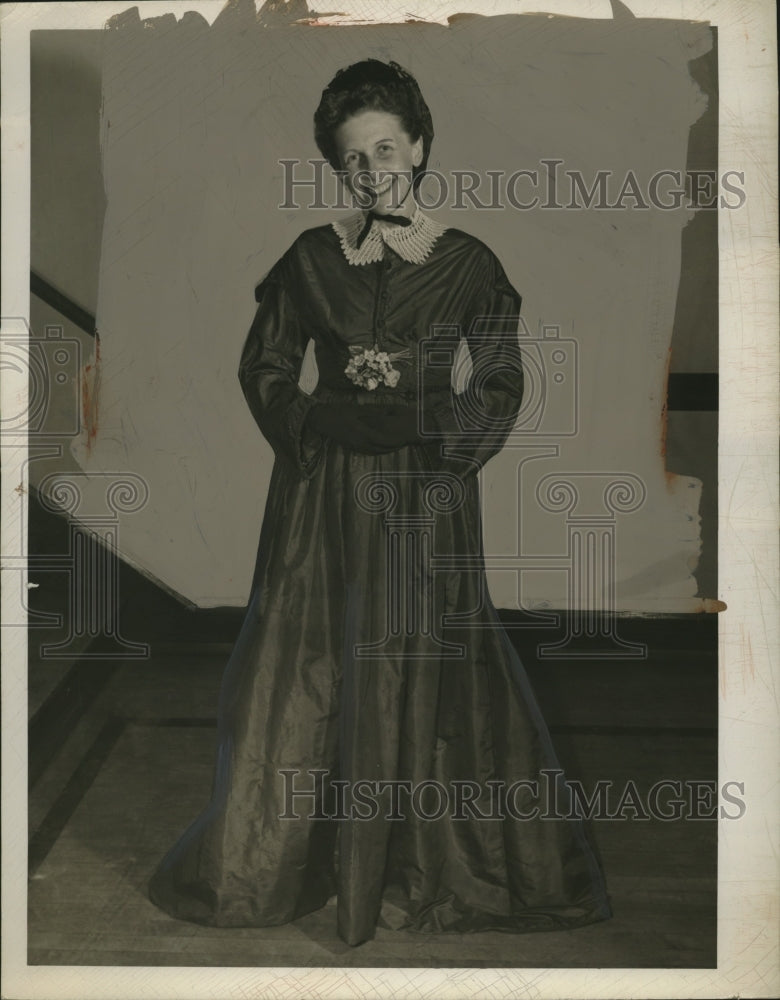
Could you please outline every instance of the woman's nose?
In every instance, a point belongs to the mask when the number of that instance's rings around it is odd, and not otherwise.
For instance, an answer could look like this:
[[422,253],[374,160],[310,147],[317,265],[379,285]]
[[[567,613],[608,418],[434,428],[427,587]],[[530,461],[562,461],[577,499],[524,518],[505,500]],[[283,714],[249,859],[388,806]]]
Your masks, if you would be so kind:
[[380,173],[384,169],[386,168],[377,156],[371,155],[366,157],[366,165],[365,169],[374,174]]

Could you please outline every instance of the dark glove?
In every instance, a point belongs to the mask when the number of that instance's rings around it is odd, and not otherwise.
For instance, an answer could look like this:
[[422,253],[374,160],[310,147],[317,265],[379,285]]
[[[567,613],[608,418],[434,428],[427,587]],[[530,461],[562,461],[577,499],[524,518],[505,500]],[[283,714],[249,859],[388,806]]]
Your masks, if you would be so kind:
[[370,407],[370,414],[367,418],[378,434],[382,435],[383,440],[394,443],[396,447],[401,447],[406,445],[420,442],[423,438],[419,430],[420,416],[417,406],[412,404],[392,404],[388,405],[375,405]]
[[307,423],[311,428],[350,449],[361,453],[374,454],[386,453],[420,440],[418,433],[418,412],[416,406],[344,403],[323,403],[313,405],[307,416]]

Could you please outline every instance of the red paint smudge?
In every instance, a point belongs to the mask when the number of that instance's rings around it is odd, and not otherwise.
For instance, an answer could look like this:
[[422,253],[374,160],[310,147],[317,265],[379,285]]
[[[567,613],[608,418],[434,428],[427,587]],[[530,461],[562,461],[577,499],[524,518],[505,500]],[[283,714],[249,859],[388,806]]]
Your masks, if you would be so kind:
[[86,365],[81,382],[81,398],[83,427],[86,434],[86,448],[89,455],[98,430],[98,421],[100,378],[100,342],[99,335],[96,330],[95,337],[95,348],[94,363]]

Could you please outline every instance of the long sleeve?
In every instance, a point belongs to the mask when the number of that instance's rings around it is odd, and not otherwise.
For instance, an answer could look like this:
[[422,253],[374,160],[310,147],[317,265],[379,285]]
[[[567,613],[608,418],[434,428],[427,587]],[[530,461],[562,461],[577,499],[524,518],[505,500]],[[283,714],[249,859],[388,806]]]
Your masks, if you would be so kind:
[[255,421],[278,457],[293,463],[303,478],[311,478],[317,467],[324,443],[323,438],[305,423],[305,417],[316,401],[300,389],[298,382],[308,340],[295,307],[294,292],[287,262],[283,256],[255,289],[257,309],[242,351],[238,375],[241,386]]
[[460,333],[466,338],[473,367],[463,392],[438,393],[425,403],[428,408],[425,423],[431,428],[429,439],[424,446],[434,470],[451,472],[463,476],[477,473],[485,463],[502,449],[517,418],[523,397],[524,373],[517,333],[522,298],[510,283],[495,255],[489,251],[479,282],[481,289]]

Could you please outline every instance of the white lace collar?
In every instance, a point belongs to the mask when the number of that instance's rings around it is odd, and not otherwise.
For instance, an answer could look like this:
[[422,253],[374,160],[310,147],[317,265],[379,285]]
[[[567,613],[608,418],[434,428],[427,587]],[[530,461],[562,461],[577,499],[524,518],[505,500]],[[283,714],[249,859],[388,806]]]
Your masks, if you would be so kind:
[[338,236],[345,256],[350,264],[363,265],[383,259],[385,243],[407,262],[418,264],[423,263],[430,253],[436,241],[448,227],[425,215],[417,205],[410,225],[404,226],[374,220],[368,233],[361,246],[357,247],[357,239],[365,224],[366,213],[361,211],[330,223]]

